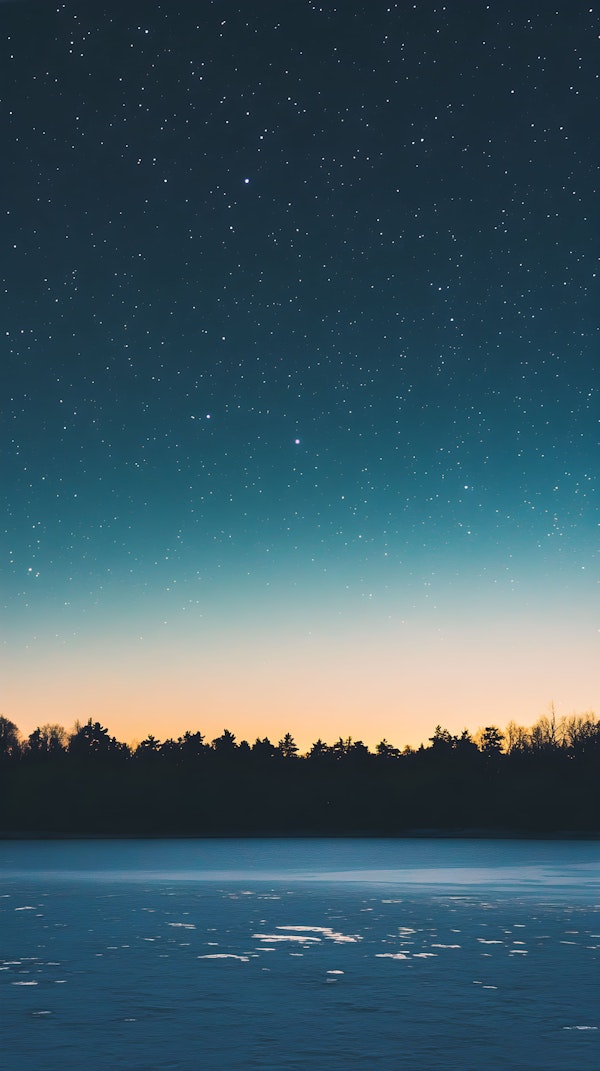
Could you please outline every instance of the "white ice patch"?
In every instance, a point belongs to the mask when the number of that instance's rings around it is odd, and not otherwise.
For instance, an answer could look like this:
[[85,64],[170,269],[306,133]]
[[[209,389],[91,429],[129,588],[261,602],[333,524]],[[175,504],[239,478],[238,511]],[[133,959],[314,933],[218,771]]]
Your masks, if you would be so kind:
[[190,930],[196,929],[195,924],[190,923],[172,922],[168,922],[167,925],[174,928],[182,928]]
[[413,953],[413,958],[435,958],[437,954],[431,953]]
[[411,957],[407,954],[402,952],[396,953],[381,953],[375,954],[375,958],[389,958],[395,960],[407,960]]
[[308,936],[273,934],[266,934],[256,933],[251,935],[253,939],[265,940],[272,942],[299,942],[303,944],[311,943],[320,943],[321,938]]
[[237,960],[241,962],[249,962],[249,956],[223,953],[214,953],[212,954],[206,954],[198,956],[197,958],[214,960],[219,959],[230,959]]
[[596,1031],[600,1028],[598,1026],[588,1025],[575,1025],[573,1026],[566,1026],[562,1028],[565,1030],[588,1031]]
[[[295,931],[291,933],[265,934],[257,933],[252,935],[254,939],[274,941],[280,942],[284,941],[299,942],[304,944],[313,943],[318,943],[323,939],[332,941],[336,943],[356,943],[363,939],[358,935],[346,935],[334,930],[330,927],[316,926],[302,926],[278,925],[276,930],[287,931]],[[320,936],[310,936],[316,933]]]
[[431,947],[435,947],[443,949],[458,949],[462,947],[458,944],[450,944],[432,943]]
[[288,925],[278,925],[276,929],[283,930],[289,930],[299,932],[320,933],[325,934],[331,932],[331,928],[329,927],[300,925],[296,926]]
[[343,975],[345,971],[339,970],[334,970],[328,970],[326,973],[329,975]]

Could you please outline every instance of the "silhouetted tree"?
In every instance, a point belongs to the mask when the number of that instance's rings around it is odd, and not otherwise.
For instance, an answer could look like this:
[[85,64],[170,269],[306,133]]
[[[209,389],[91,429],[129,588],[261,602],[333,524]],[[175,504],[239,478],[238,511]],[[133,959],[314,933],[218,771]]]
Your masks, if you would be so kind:
[[226,757],[234,754],[237,749],[235,735],[228,730],[226,728],[221,735],[212,741],[212,747],[215,753],[221,756]]
[[350,742],[347,752],[348,757],[354,760],[360,760],[368,758],[371,754],[368,747],[364,743],[362,740],[358,740]]
[[454,746],[457,756],[465,757],[477,754],[478,750],[477,745],[470,734],[467,729],[464,729],[459,737],[454,739]]
[[318,740],[313,743],[308,753],[308,758],[313,759],[322,759],[329,756],[331,752],[331,750],[327,744],[319,738]]
[[479,749],[483,755],[489,758],[496,758],[501,755],[504,735],[497,727],[490,726],[483,729],[479,736]]
[[0,716],[0,758],[14,758],[20,754],[20,735],[17,726],[11,721],[4,716]]
[[548,715],[542,715],[535,724],[530,732],[530,745],[533,751],[554,751],[558,747],[557,730],[557,725],[554,707],[551,703]]
[[581,715],[572,715],[562,719],[560,725],[560,733],[563,744],[573,756],[588,754],[593,752],[600,748],[600,724],[592,713],[588,713]]
[[430,739],[431,747],[436,754],[446,754],[450,752],[454,749],[456,743],[456,739],[447,729],[443,728],[438,724],[435,729],[433,735]]
[[348,736],[345,740],[341,736],[331,747],[330,751],[333,757],[339,761],[340,760],[348,756],[351,750],[352,744],[352,738]]
[[209,747],[204,742],[204,736],[199,732],[194,732],[186,731],[183,736],[178,741],[182,757],[188,760],[192,760],[197,759],[205,755]]
[[506,727],[505,736],[505,747],[508,754],[523,754],[530,749],[530,735],[528,730],[518,725],[512,719]]
[[277,749],[266,735],[262,740],[257,738],[252,746],[251,751],[253,756],[258,759],[267,760],[271,759],[276,755]]
[[110,736],[108,730],[98,722],[93,722],[90,717],[88,722],[82,726],[77,724],[69,741],[68,748],[69,753],[78,757],[109,756],[123,755],[128,750],[127,746],[119,742],[115,738]]
[[175,762],[179,759],[181,754],[179,742],[171,738],[167,738],[161,743],[159,750],[161,758],[166,761],[171,762]]
[[299,750],[291,734],[288,732],[278,743],[278,749],[281,756],[286,759],[295,758]]
[[400,750],[392,745],[384,738],[376,745],[376,753],[379,757],[394,759],[400,757]]
[[57,755],[65,752],[68,744],[68,735],[63,726],[56,724],[47,724],[36,728],[29,736],[27,742],[28,749],[31,754],[38,755]]
[[160,741],[151,734],[150,734],[136,746],[134,755],[136,759],[144,760],[149,759],[156,758],[160,755],[161,747]]

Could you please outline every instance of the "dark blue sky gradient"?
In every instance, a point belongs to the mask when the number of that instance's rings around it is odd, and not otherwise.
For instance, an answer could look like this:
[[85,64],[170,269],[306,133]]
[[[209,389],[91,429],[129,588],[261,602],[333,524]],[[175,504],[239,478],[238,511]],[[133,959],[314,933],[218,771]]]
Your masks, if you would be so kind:
[[352,593],[392,605],[434,597],[439,586],[471,591],[488,584],[580,599],[582,570],[592,590],[598,579],[598,10],[588,3],[416,3],[208,2],[44,3],[3,4],[0,20],[2,383],[2,597],[7,658],[48,629],[76,637],[87,614],[106,627],[137,606],[218,607],[225,592],[258,607],[270,587],[311,599],[312,617]]

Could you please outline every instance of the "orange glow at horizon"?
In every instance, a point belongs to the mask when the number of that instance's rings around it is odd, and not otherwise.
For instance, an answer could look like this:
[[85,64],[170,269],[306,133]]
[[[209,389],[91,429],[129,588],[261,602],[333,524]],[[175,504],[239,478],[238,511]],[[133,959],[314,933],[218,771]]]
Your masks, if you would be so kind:
[[26,736],[38,725],[55,721],[69,729],[75,721],[98,720],[117,738],[131,744],[151,733],[161,740],[199,729],[209,741],[228,728],[241,740],[267,736],[275,743],[289,730],[303,752],[319,737],[332,744],[339,736],[362,740],[372,748],[384,737],[399,747],[427,742],[438,723],[453,733],[494,723],[503,730],[511,719],[529,727],[554,702],[559,715],[593,709],[598,696],[595,663],[597,640],[590,632],[588,643],[569,641],[568,624],[562,633],[551,627],[531,639],[531,623],[524,620],[518,630],[508,621],[498,620],[482,634],[478,623],[432,630],[426,621],[406,627],[379,624],[371,629],[337,628],[271,630],[261,627],[242,636],[223,630],[202,643],[184,636],[163,643],[158,635],[135,647],[105,636],[92,644],[29,653],[4,690],[3,711]]

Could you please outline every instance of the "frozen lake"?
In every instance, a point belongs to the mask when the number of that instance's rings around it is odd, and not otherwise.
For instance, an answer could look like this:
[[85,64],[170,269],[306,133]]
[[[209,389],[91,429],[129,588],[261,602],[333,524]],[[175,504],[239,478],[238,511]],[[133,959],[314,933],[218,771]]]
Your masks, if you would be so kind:
[[597,1071],[600,1067],[600,842],[413,840],[358,840],[58,841],[0,842],[0,1069],[26,1071],[169,1071],[275,1069],[417,1071]]

